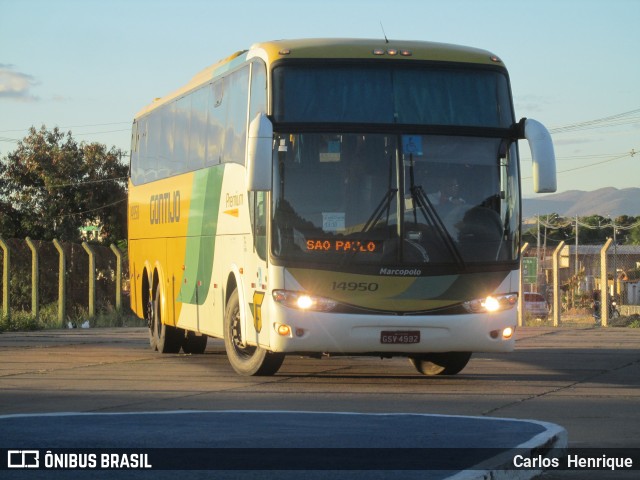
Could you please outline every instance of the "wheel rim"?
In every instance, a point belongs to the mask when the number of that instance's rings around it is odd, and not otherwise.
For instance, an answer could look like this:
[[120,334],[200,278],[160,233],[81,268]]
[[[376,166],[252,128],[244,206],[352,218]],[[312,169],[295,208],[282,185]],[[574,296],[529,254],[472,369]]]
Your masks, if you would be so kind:
[[231,337],[232,343],[234,350],[238,356],[244,359],[248,359],[252,357],[256,351],[256,347],[249,346],[243,345],[240,327],[240,314],[239,309],[236,309],[233,314],[233,318],[231,324]]
[[151,345],[154,350],[158,350],[158,346],[161,339],[161,334],[162,324],[160,310],[159,312],[160,298],[159,291],[156,291],[152,301],[148,302],[148,320],[150,336]]
[[153,312],[154,330],[155,338],[160,341],[162,324],[161,315],[159,307],[160,303],[160,297],[158,292],[156,295],[156,299],[153,303]]

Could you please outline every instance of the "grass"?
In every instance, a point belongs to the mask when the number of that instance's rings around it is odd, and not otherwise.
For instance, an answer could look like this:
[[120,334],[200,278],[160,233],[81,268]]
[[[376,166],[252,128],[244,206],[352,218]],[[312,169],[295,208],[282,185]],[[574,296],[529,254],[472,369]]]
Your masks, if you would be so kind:
[[[610,318],[608,322],[610,327],[636,328],[640,328],[640,315],[634,314],[635,315],[621,316],[617,318]],[[595,319],[590,315],[586,315],[578,317],[567,318],[566,314],[563,318],[561,314],[560,323],[561,326],[591,325],[594,326],[596,325]],[[553,316],[551,315],[545,320],[528,315],[526,315],[524,321],[524,326],[544,326],[549,327],[553,326]]]
[[640,315],[636,314],[628,316],[622,316],[615,319],[610,319],[609,323],[613,327],[621,327],[636,328],[640,328]]
[[75,307],[67,315],[62,325],[58,318],[57,302],[42,307],[37,318],[31,312],[23,311],[13,311],[10,318],[0,315],[0,333],[7,331],[17,332],[22,331],[33,331],[66,328],[79,328],[88,321],[90,328],[129,327],[146,327],[146,322],[136,317],[127,307],[118,311],[109,305],[92,318],[89,317],[87,308]]

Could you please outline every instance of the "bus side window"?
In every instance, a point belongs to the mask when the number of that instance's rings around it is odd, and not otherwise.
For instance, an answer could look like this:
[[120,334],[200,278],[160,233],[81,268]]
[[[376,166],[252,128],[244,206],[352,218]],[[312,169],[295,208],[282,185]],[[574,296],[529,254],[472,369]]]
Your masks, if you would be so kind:
[[259,61],[252,62],[251,77],[251,87],[249,113],[249,121],[253,120],[257,115],[259,113],[266,113],[267,109],[267,99],[266,68],[263,62]]
[[160,116],[160,122],[161,134],[158,139],[158,168],[161,178],[173,175],[181,172],[173,155],[174,151],[173,147],[175,142],[174,122],[176,107],[176,102],[174,101],[161,107],[154,113]]
[[189,133],[190,137],[189,142],[188,169],[191,171],[203,168],[205,164],[207,141],[207,89],[200,88],[191,94],[192,99],[191,104],[191,113]]
[[135,185],[139,183],[138,175],[138,162],[139,164],[138,153],[139,138],[138,127],[138,122],[134,121],[132,126],[131,147],[130,152],[129,175]]
[[208,166],[221,164],[224,139],[224,125],[226,121],[226,113],[227,103],[224,99],[224,80],[221,79],[210,85],[208,96],[208,102],[207,106],[208,112],[207,139],[207,152],[205,164]]
[[257,192],[249,192],[250,198],[250,214],[254,240],[254,247],[259,256],[262,260],[266,260],[266,245],[267,241],[266,228],[266,192],[259,191]]
[[155,169],[155,165],[151,166],[154,160],[156,159],[151,156],[148,148],[149,128],[149,116],[141,118],[138,122],[138,147],[137,162],[135,162],[133,174],[138,184],[144,183],[152,180],[152,174]]
[[246,66],[241,69],[234,72],[225,78],[225,89],[228,84],[227,100],[228,104],[227,111],[226,128],[222,158],[224,163],[232,162],[244,165],[245,161],[245,156],[247,129],[247,117],[249,82],[249,68]]
[[176,103],[174,120],[175,142],[173,146],[173,156],[174,160],[177,164],[176,171],[180,173],[188,171],[189,147],[190,136],[189,134],[191,115],[191,94],[178,99]]

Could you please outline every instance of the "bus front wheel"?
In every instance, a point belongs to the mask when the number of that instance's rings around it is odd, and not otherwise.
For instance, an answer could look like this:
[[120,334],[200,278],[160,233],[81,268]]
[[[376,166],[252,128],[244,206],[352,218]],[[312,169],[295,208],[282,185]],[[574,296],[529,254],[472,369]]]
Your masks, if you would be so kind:
[[269,376],[276,373],[284,361],[284,355],[270,352],[261,347],[246,345],[241,336],[240,319],[241,321],[239,298],[237,290],[234,290],[230,297],[225,311],[224,324],[224,340],[227,356],[231,365],[236,372],[242,375],[251,376]]
[[414,356],[409,357],[410,363],[415,367],[417,371],[425,375],[431,376],[436,375],[455,375],[465,368],[471,357],[471,352],[441,352],[436,353],[431,353]]

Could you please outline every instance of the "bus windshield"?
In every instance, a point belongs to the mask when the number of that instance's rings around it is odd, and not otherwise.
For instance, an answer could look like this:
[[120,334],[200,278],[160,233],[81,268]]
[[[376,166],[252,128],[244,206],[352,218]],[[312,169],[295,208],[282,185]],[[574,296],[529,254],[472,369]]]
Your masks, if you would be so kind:
[[318,66],[311,64],[296,65],[286,64],[275,68],[273,75],[274,87],[274,119],[276,123],[347,123],[468,126],[476,127],[509,128],[513,122],[513,118],[507,76],[501,71],[483,68],[440,67],[429,64],[405,65],[338,64],[333,66],[325,64]]
[[272,198],[272,252],[277,261],[288,263],[301,262],[335,266],[419,266],[422,273],[434,273],[436,268],[459,271],[488,263],[511,262],[517,258],[519,219],[517,168],[515,145],[508,139],[464,136],[321,133],[280,134],[276,135],[274,153],[274,184]]

